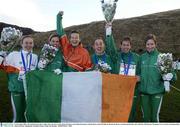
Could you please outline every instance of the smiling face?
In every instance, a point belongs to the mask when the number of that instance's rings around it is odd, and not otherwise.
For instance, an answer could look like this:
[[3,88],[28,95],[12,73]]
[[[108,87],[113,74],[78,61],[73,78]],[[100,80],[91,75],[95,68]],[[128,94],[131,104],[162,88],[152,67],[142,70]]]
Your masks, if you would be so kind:
[[93,46],[94,50],[97,55],[102,55],[103,54],[105,49],[105,45],[102,39],[96,39]]
[[131,44],[130,41],[126,40],[122,41],[122,42],[120,46],[121,52],[126,53],[128,53],[129,52],[131,48]]
[[60,46],[60,42],[59,37],[55,37],[57,36],[53,37],[52,37],[49,43],[53,46],[57,48],[61,47]]
[[34,46],[34,43],[32,38],[30,37],[27,37],[23,38],[21,45],[23,50],[29,52],[31,52]]
[[71,33],[70,38],[70,43],[71,43],[73,47],[75,47],[79,45],[80,41],[79,33]]
[[156,48],[156,44],[154,40],[153,39],[149,39],[148,41],[147,39],[146,46],[146,50],[149,52],[155,51],[153,50]]

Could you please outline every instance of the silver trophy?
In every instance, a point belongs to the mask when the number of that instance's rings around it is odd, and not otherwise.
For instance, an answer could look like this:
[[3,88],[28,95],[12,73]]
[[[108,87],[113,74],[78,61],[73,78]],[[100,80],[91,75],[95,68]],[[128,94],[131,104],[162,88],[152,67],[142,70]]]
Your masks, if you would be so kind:
[[0,65],[4,60],[4,59],[14,48],[18,43],[22,35],[22,32],[19,30],[14,29],[16,28],[7,27],[3,28],[3,29],[1,33],[0,44]]
[[103,13],[105,17],[107,23],[112,23],[116,10],[116,6],[118,5],[116,5],[118,0],[113,0],[115,1],[109,0],[101,0],[102,8]]
[[9,27],[5,27],[5,29],[4,27],[1,33],[0,44],[0,51],[3,51],[7,53],[11,52],[18,43],[19,43],[20,39],[21,38],[23,33],[21,31],[14,28]]

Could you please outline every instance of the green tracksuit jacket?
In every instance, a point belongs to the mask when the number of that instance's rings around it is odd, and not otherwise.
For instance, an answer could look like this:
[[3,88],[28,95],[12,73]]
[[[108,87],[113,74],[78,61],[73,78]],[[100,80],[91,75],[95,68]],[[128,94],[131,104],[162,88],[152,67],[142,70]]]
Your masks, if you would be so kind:
[[[145,52],[145,53],[141,55],[140,60],[140,69],[141,67],[140,75],[141,77],[140,86],[139,88],[141,93],[150,94],[154,94],[163,93],[164,91],[164,87],[163,82],[164,82],[160,73],[157,67],[157,58],[159,54],[158,50],[156,48],[154,51],[150,52],[151,53]],[[175,73],[172,74],[174,74],[173,81],[174,79],[175,81],[176,77]]]
[[132,55],[132,59],[130,63],[130,64],[135,65],[136,65],[136,75],[139,75],[139,55],[130,51],[129,53],[123,53],[119,52],[119,54],[116,48],[114,39],[112,35],[111,36],[107,36],[106,39],[106,52],[110,57],[112,60],[114,68],[113,67],[113,72],[117,74],[119,74],[120,69],[120,65],[123,63],[128,64],[128,59],[130,58],[127,58],[131,55]]

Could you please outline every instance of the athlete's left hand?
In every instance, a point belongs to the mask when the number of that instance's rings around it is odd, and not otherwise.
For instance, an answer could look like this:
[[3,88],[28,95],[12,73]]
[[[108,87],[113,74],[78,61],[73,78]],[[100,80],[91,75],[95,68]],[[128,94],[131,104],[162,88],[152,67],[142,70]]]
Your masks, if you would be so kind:
[[137,82],[140,82],[140,76],[136,76],[137,80]]
[[54,73],[58,75],[62,73],[61,69],[56,69],[55,68]]

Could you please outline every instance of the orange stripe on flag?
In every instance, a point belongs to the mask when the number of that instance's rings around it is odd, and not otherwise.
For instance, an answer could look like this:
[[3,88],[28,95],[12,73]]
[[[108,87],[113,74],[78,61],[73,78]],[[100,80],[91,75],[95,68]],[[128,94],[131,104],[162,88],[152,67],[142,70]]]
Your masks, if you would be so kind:
[[103,80],[102,85],[102,111],[101,118],[102,122],[127,122],[131,109],[133,99],[134,91],[135,86],[137,81],[136,77],[132,76],[115,75],[109,74],[104,74],[103,72],[102,77]]
[[12,66],[4,66],[5,71],[8,73],[19,73],[20,70]]

